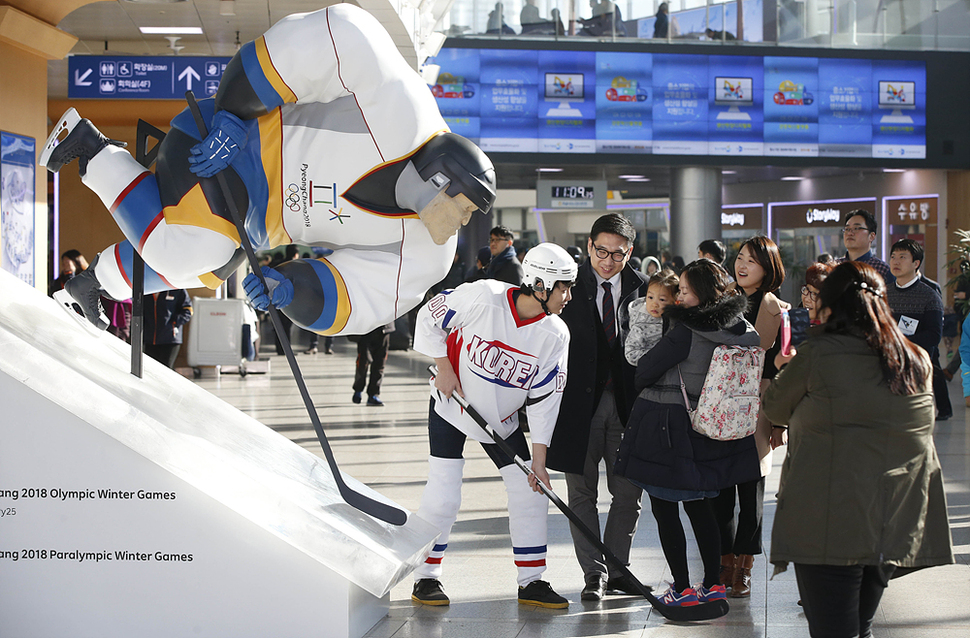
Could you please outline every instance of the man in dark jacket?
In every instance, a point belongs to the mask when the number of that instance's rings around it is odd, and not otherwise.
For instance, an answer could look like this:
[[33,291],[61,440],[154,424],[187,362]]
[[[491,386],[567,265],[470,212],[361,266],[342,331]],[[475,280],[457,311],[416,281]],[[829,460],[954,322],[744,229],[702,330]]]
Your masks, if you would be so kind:
[[[597,495],[600,461],[606,461],[607,480],[612,499],[602,541],[621,561],[628,564],[630,551],[640,512],[641,489],[612,472],[623,430],[636,396],[634,385],[635,368],[626,362],[621,341],[621,311],[646,285],[644,276],[627,266],[635,240],[636,231],[628,219],[616,214],[607,214],[596,220],[591,229],[587,247],[589,259],[580,266],[572,301],[561,314],[570,331],[568,374],[558,421],[548,453],[547,467],[565,472],[570,507],[590,529],[598,532]],[[609,568],[602,554],[577,529],[572,529],[574,547],[586,581],[581,596],[583,600],[600,600],[608,588],[635,594],[634,586],[621,577],[608,578]]]
[[497,226],[490,231],[489,248],[492,257],[485,271],[485,278],[494,279],[518,286],[522,284],[523,270],[513,246],[513,233],[507,226]]
[[192,317],[192,305],[187,291],[181,288],[144,296],[144,322],[143,341],[145,354],[173,369],[183,339],[183,327]]

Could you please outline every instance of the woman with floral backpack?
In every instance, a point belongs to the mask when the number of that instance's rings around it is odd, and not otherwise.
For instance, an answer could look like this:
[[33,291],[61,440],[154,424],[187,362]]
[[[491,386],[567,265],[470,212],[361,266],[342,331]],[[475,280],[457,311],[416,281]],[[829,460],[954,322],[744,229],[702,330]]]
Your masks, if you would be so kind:
[[[681,377],[692,409],[695,409],[715,350],[719,345],[759,346],[759,336],[743,316],[747,303],[746,297],[729,289],[730,279],[725,269],[709,260],[701,259],[688,264],[680,275],[679,304],[667,306],[663,314],[670,326],[657,344],[643,355],[637,363],[636,385],[639,395],[630,416],[614,471],[642,487],[649,495],[662,546],[673,580],[669,590],[657,597],[666,605],[689,606],[726,598],[725,586],[719,582],[720,536],[710,499],[723,488],[761,476],[753,436],[724,442],[705,437],[694,430],[681,389]],[[704,580],[693,585],[689,579],[685,533],[679,517],[678,503],[682,503],[691,523],[704,566]]]

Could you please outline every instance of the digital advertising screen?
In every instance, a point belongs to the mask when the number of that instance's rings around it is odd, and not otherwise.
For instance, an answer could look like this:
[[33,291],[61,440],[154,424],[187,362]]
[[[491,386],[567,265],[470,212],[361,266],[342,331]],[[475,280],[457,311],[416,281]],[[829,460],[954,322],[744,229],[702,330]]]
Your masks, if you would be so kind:
[[652,112],[654,95],[652,73],[652,58],[629,52],[597,52],[595,59],[595,140],[597,152],[645,154],[652,152]]
[[486,151],[541,153],[621,153],[626,154],[926,159],[926,61],[649,52],[446,48],[433,61],[441,70],[432,92],[450,128],[476,142]]

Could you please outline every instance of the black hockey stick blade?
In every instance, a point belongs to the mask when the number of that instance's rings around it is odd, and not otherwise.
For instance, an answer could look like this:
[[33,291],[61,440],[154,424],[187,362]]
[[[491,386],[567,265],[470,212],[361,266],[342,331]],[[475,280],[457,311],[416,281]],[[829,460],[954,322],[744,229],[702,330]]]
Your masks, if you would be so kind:
[[[557,494],[538,480],[540,489],[581,533],[599,550],[610,564],[630,580],[652,607],[666,619],[677,622],[694,622],[714,619],[726,615],[729,610],[728,601],[722,600],[682,607],[664,605],[652,593],[652,588],[641,583],[632,573],[625,564],[621,561],[604,545],[596,534],[561,500]],[[481,415],[464,397],[455,393],[451,396],[492,439],[504,453],[508,455],[521,470],[528,475],[532,475],[532,470],[498,434]],[[437,376],[437,368],[431,365],[429,369],[432,375]]]
[[[341,497],[351,506],[373,517],[393,525],[404,525],[408,517],[406,511],[395,506],[376,500],[351,489],[344,481],[321,423],[289,341],[287,331],[283,328],[278,309],[270,303],[269,313],[284,353],[297,385]],[[220,172],[215,176],[220,187],[251,267],[265,289],[269,290],[263,275],[250,240],[224,174]],[[207,128],[196,100],[192,91],[187,91],[185,96],[199,132],[203,140],[207,134]]]

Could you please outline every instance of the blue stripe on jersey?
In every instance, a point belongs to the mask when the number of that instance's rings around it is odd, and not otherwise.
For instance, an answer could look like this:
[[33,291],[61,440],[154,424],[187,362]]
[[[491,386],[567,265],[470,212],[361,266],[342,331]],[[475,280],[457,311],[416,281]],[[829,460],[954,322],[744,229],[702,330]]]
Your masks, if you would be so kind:
[[324,298],[324,306],[320,317],[308,326],[312,330],[321,332],[333,327],[339,305],[338,290],[332,271],[321,260],[314,259],[305,261],[312,266],[322,285]]
[[248,139],[246,145],[232,163],[232,167],[242,180],[245,185],[248,198],[248,208],[245,212],[245,228],[256,250],[266,250],[272,248],[269,244],[268,232],[266,228],[266,215],[269,193],[269,188],[261,153],[261,139],[257,120],[244,121],[248,129]]
[[[200,141],[204,138],[200,133],[193,116],[188,108],[185,108],[171,120],[171,126],[185,133],[195,139]],[[215,108],[215,102],[214,97],[198,100],[198,105],[204,122],[207,128],[211,126]]]
[[484,380],[499,386],[508,388],[512,388],[521,389],[503,380],[493,377],[489,377],[481,374],[476,371],[472,370],[472,372]]
[[257,55],[255,43],[251,41],[241,47],[239,52],[247,78],[257,96],[268,111],[283,105],[284,99],[278,94],[264,74]]
[[[125,241],[116,245],[116,253],[118,260],[118,266],[127,282],[132,282],[133,262],[133,256],[134,252],[131,242]],[[144,294],[150,294],[170,290],[171,286],[162,280],[160,276],[146,263],[144,267]],[[110,256],[115,259],[115,254]]]
[[435,544],[432,550],[430,551],[435,552],[441,552],[445,551],[448,546],[447,544]]
[[514,554],[530,554],[545,553],[547,550],[547,546],[535,546],[533,547],[513,547]]
[[557,366],[540,382],[532,386],[534,388],[539,388],[547,384],[554,379],[558,375],[559,371],[559,367]]
[[145,240],[145,234],[149,227],[161,213],[162,208],[156,179],[154,174],[148,173],[143,179],[120,201],[112,214],[122,232],[129,241],[140,244]]
[[454,310],[448,310],[445,316],[444,320],[442,324],[442,329],[447,330],[449,326],[450,322],[456,314]]

